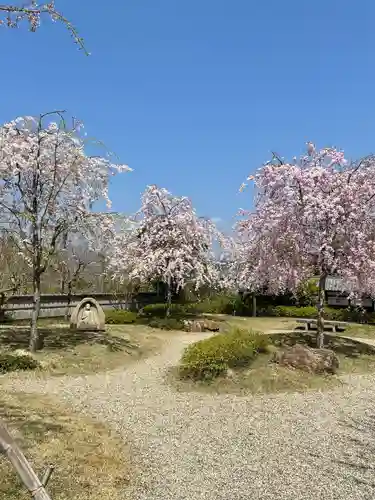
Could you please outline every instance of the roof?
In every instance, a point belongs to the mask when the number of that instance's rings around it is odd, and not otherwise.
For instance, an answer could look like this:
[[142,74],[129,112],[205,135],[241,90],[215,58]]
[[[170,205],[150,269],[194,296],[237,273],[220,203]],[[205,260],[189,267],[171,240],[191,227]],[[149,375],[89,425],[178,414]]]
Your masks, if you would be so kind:
[[332,276],[328,276],[326,279],[325,284],[325,290],[328,291],[336,291],[345,290],[345,284],[342,279],[342,278]]

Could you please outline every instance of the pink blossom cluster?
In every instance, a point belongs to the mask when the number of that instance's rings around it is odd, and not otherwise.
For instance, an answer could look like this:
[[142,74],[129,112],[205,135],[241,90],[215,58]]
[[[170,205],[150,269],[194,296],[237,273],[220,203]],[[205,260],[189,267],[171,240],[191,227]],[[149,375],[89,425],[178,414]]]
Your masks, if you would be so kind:
[[147,187],[142,196],[142,206],[132,220],[137,223],[132,229],[123,231],[119,234],[110,259],[111,266],[115,271],[115,275],[132,280],[143,282],[153,279],[159,279],[179,289],[190,283],[197,289],[204,285],[214,286],[219,282],[220,274],[212,248],[214,242],[219,241],[221,245],[225,245],[225,239],[210,220],[198,217],[189,199],[185,197],[175,197],[165,189],[152,185]]
[[266,288],[270,293],[278,293],[287,290],[295,291],[302,281],[313,276],[337,275],[343,277],[347,288],[352,294],[365,293],[375,297],[375,157],[369,156],[357,162],[347,162],[342,152],[328,147],[317,151],[312,143],[308,143],[308,152],[297,161],[286,163],[278,158],[262,166],[254,176],[250,176],[247,180],[254,180],[257,192],[254,211],[241,211],[242,218],[237,225],[237,238],[235,265],[235,279],[239,286],[254,289]]
[[109,208],[111,204],[108,194],[109,178],[116,173],[131,170],[127,166],[113,163],[110,156],[88,156],[85,152],[86,141],[79,131],[81,125],[68,129],[63,121],[58,122],[50,121],[49,116],[39,117],[22,117],[4,125],[0,129],[0,210],[3,228],[12,234],[26,258],[35,257],[36,248],[43,248],[44,255],[53,252],[60,237],[68,231],[90,234],[97,233],[99,226],[102,237],[112,231],[113,221],[109,215],[92,213],[92,204],[104,198]]
[[0,26],[4,26],[10,28],[17,28],[22,21],[26,21],[29,25],[31,32],[36,32],[40,26],[42,16],[48,17],[54,22],[58,21],[64,24],[70,33],[75,43],[84,51],[86,55],[89,55],[84,45],[84,41],[79,35],[77,30],[67,18],[66,18],[56,9],[54,0],[50,0],[49,2],[40,3],[35,0],[31,0],[30,5],[24,5],[4,4],[0,5],[0,18]]

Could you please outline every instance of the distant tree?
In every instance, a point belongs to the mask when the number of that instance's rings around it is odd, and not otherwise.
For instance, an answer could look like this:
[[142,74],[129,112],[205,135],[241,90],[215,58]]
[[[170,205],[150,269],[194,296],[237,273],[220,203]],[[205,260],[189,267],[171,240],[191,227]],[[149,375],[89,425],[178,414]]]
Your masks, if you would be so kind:
[[341,276],[348,291],[353,295],[368,294],[375,297],[375,156],[369,156],[357,162],[350,163],[346,161],[342,152],[329,148],[316,151],[313,143],[308,143],[308,153],[297,160],[287,164],[275,154],[273,160],[259,169],[255,176],[250,176],[247,180],[254,180],[257,188],[254,212],[241,211],[242,218],[237,227],[239,235],[244,245],[242,249],[242,268],[239,279],[251,289],[265,287],[269,293],[279,293],[288,290],[296,293],[301,283],[318,273],[319,278],[318,297],[318,346],[322,348],[324,340],[324,316],[325,280],[330,273]]
[[167,285],[167,316],[169,314],[173,291],[177,292],[188,284],[192,284],[197,289],[205,284],[214,286],[218,283],[219,277],[212,246],[215,240],[223,244],[224,238],[210,220],[198,217],[189,199],[185,197],[175,197],[165,189],[153,185],[147,187],[142,197],[142,205],[140,210],[133,219],[138,223],[134,230],[122,232],[118,239],[111,261],[112,267],[116,270],[117,274],[126,273],[130,279],[145,282],[158,279]]
[[49,17],[52,21],[64,24],[70,33],[74,41],[78,46],[87,55],[89,55],[85,47],[83,39],[79,35],[77,30],[69,20],[56,10],[54,0],[48,2],[42,3],[32,0],[29,6],[19,6],[11,4],[4,5],[0,5],[0,26],[11,28],[18,28],[20,23],[24,21],[28,23],[31,32],[35,32],[39,28],[42,17]]
[[27,282],[31,276],[28,267],[19,253],[12,239],[8,234],[5,233],[0,236],[0,295],[7,292],[15,293],[27,287]]
[[52,265],[58,276],[59,284],[59,293],[67,295],[67,305],[65,313],[65,319],[68,318],[72,296],[75,293],[80,289],[84,288],[86,290],[92,286],[91,279],[93,276],[89,274],[90,267],[96,265],[98,258],[98,254],[90,250],[88,241],[80,236],[80,234],[67,232],[62,236],[60,244],[58,248]]
[[80,125],[76,122],[70,130],[67,126],[61,113],[57,113],[60,122],[49,121],[52,114],[42,115],[36,118],[31,117],[19,118],[0,127],[0,208],[4,229],[11,236],[19,251],[32,269],[32,286],[34,298],[34,304],[31,322],[30,350],[35,351],[38,346],[37,321],[40,309],[41,278],[49,266],[64,235],[68,232],[80,232],[89,240],[92,234],[101,232],[105,234],[111,231],[112,220],[109,216],[92,212],[91,207],[96,200],[104,199],[110,207],[108,192],[109,177],[115,173],[130,170],[127,166],[114,164],[108,157],[88,156],[85,152],[86,141],[80,134]]

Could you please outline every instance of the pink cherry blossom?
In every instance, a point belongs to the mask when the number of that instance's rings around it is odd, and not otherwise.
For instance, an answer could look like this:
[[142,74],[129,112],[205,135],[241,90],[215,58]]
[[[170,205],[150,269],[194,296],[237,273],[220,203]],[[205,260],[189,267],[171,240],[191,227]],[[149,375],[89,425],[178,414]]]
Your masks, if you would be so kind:
[[312,143],[308,143],[308,154],[291,164],[279,160],[264,165],[256,172],[255,181],[257,191],[254,211],[242,212],[242,218],[237,225],[238,243],[237,247],[236,278],[238,284],[254,290],[265,287],[269,293],[279,293],[288,290],[295,292],[302,281],[315,275],[320,275],[320,299],[319,303],[320,345],[323,337],[323,313],[324,281],[327,275],[337,275],[343,278],[348,292],[354,295],[366,294],[375,297],[375,228],[374,224],[375,204],[375,157],[369,156],[358,162],[347,163],[342,152],[334,149],[326,148],[316,151]]
[[104,199],[110,208],[110,200],[108,195],[109,177],[116,173],[131,170],[125,165],[119,165],[112,162],[109,157],[97,156],[88,156],[85,152],[86,143],[76,128],[68,129],[61,113],[57,113],[58,123],[50,120],[50,114],[39,117],[22,117],[0,127],[0,209],[3,230],[10,235],[27,262],[33,267],[34,306],[30,347],[35,351],[37,339],[36,321],[39,313],[40,303],[40,278],[47,268],[63,235],[69,232],[80,233],[90,240],[96,234],[106,235],[113,232],[113,221],[110,215],[92,213],[91,207],[95,202]]
[[135,223],[134,229],[122,231],[119,235],[110,260],[112,267],[117,275],[141,282],[157,279],[167,283],[170,295],[172,287],[178,290],[191,283],[197,289],[204,285],[216,286],[220,280],[220,272],[212,246],[216,240],[224,247],[226,241],[224,237],[210,220],[197,216],[190,200],[186,197],[175,197],[165,189],[152,185],[147,187],[142,196],[142,206],[133,219]]
[[30,31],[35,32],[40,26],[42,16],[48,17],[54,22],[60,22],[66,26],[74,41],[78,46],[87,55],[89,55],[85,47],[84,41],[79,35],[77,30],[67,18],[56,9],[54,0],[50,0],[49,2],[40,3],[35,0],[31,0],[30,5],[22,5],[4,4],[0,5],[0,27],[17,28],[22,21],[26,21],[29,25]]

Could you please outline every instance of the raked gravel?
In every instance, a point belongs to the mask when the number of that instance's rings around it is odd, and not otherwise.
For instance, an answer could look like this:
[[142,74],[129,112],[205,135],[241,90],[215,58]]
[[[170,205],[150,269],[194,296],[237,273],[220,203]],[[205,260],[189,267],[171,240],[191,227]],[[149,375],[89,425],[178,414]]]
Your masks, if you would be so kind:
[[162,353],[140,362],[126,370],[82,377],[67,377],[37,382],[30,380],[19,385],[12,382],[6,389],[55,394],[71,406],[116,428],[130,445],[137,470],[131,489],[124,492],[124,498],[135,500],[256,500],[318,500],[375,499],[375,376],[346,377],[344,386],[332,391],[260,396],[209,395],[198,393],[178,393],[164,381],[166,367],[177,363],[184,345],[204,337],[204,334],[189,334],[170,338]]

